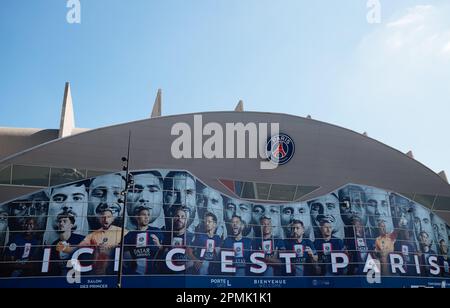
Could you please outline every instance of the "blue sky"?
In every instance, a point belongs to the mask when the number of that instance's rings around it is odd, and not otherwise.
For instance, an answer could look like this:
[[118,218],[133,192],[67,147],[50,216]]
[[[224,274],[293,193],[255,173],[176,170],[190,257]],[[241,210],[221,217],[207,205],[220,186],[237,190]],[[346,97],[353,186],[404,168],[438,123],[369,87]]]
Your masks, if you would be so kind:
[[450,104],[450,6],[446,0],[381,0],[381,24],[370,24],[366,22],[367,0],[316,1],[286,0],[273,1],[261,0],[132,0],[81,0],[81,24],[69,24],[66,20],[66,0],[1,0],[0,8],[0,126],[58,128],[64,82],[71,81],[77,127],[94,128],[149,117],[157,88],[163,88],[163,115],[203,111],[232,110],[240,98],[244,100],[246,110],[290,113],[302,116],[311,114],[313,118],[345,127],[360,132],[367,131],[370,136],[404,152],[412,150],[418,160],[437,172],[443,169],[450,173],[450,144],[448,140]]

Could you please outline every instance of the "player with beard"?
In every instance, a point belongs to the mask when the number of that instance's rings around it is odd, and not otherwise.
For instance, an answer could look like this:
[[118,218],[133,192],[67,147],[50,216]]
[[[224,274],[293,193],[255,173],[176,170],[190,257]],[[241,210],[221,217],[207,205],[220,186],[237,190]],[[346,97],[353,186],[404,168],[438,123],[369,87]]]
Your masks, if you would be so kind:
[[290,237],[287,239],[285,239],[285,246],[287,250],[295,253],[296,257],[294,263],[290,266],[294,268],[291,272],[293,276],[308,276],[315,275],[318,270],[317,267],[318,257],[313,243],[309,238],[304,238],[305,230],[303,222],[299,220],[293,220],[290,225]]
[[150,226],[152,210],[144,206],[143,206],[135,210],[136,215],[135,219],[138,230],[128,232],[128,233],[124,238],[124,252],[125,268],[124,270],[126,274],[136,274],[143,275],[156,273],[160,265],[158,256],[160,256],[163,249],[162,243],[164,239],[164,237],[160,229]]
[[235,254],[233,258],[233,265],[236,269],[235,276],[245,276],[248,274],[250,253],[252,248],[252,243],[250,239],[243,237],[242,233],[244,228],[244,224],[240,216],[233,216],[231,220],[231,233],[226,239],[223,244],[222,249],[225,250],[234,251]]
[[[173,221],[171,229],[171,237],[167,237],[167,239],[165,242],[166,249],[166,253],[174,248],[185,248],[186,253],[184,255],[180,254],[175,254],[172,260],[175,265],[180,266],[184,264],[186,268],[184,271],[179,271],[175,273],[184,274],[188,268],[193,265],[186,262],[190,259],[195,259],[191,246],[193,241],[193,234],[187,230],[188,215],[187,212],[188,210],[184,207],[179,205],[172,207],[169,213],[171,220]],[[170,269],[166,269],[168,273],[174,273]]]
[[[115,248],[120,245],[121,239],[122,228],[112,225],[115,219],[113,211],[109,208],[104,208],[98,214],[98,222],[102,227],[87,235],[78,246],[81,247],[89,247],[94,249],[94,256],[93,273],[98,275],[111,274],[113,273],[113,265]],[[124,235],[125,237],[129,230],[124,230]]]

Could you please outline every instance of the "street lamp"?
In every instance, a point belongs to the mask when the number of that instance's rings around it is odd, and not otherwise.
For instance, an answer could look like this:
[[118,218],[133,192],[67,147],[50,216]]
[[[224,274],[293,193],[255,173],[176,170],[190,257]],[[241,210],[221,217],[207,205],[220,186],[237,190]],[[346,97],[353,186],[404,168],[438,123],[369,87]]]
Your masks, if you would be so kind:
[[123,171],[126,171],[125,180],[125,189],[121,193],[124,199],[119,199],[119,203],[123,203],[123,209],[121,225],[121,232],[120,249],[119,264],[117,284],[117,288],[121,288],[122,286],[123,259],[124,241],[125,222],[126,218],[127,204],[127,195],[130,188],[134,183],[132,175],[129,172],[130,150],[131,130],[129,133],[128,143],[127,156],[121,159],[124,164],[122,168]]

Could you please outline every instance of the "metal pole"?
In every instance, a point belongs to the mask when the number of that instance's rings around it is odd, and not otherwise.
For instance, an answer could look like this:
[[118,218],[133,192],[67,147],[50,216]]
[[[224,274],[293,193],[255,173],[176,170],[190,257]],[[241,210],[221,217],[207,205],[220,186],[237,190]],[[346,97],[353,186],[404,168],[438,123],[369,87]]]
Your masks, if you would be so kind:
[[123,261],[124,239],[125,222],[127,207],[127,195],[129,187],[129,169],[130,149],[131,131],[129,131],[128,146],[126,161],[126,165],[125,188],[123,196],[124,197],[123,208],[122,220],[121,233],[120,247],[119,266],[118,275],[117,288],[121,288],[122,286],[122,281]]

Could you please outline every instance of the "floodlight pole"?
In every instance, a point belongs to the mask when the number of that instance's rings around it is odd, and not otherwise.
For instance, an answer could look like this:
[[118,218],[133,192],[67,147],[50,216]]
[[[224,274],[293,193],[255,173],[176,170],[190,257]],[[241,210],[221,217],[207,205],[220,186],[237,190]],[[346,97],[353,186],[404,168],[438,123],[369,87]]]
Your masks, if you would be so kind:
[[125,224],[127,207],[127,198],[128,190],[130,187],[131,182],[130,179],[129,169],[130,151],[131,131],[129,131],[128,145],[127,152],[127,157],[122,157],[122,161],[126,163],[123,167],[123,171],[126,171],[125,180],[125,189],[122,193],[123,199],[123,209],[121,227],[120,248],[119,265],[117,281],[117,288],[122,288],[122,283],[123,261],[124,239]]

